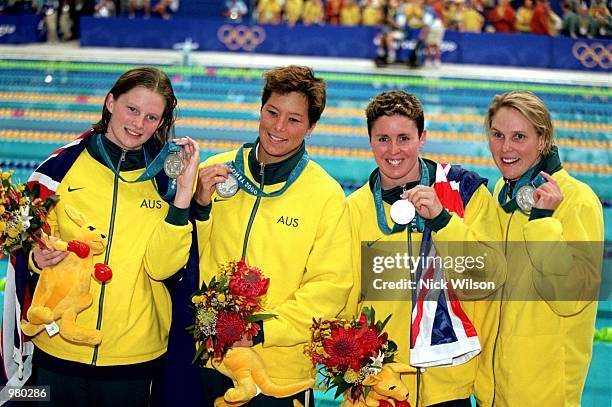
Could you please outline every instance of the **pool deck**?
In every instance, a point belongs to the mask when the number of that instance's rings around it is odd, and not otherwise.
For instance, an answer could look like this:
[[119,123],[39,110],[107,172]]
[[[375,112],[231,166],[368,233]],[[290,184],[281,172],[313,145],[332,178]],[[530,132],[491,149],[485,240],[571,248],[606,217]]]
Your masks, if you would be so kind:
[[[376,67],[372,60],[360,59],[346,59],[283,55],[207,52],[193,51],[191,55],[192,64],[202,66],[213,66],[218,65],[234,67],[257,68],[267,68],[284,65],[294,64],[310,66],[315,70],[390,75],[406,75],[436,78],[440,77],[497,80],[502,81],[524,81],[536,83],[563,83],[586,86],[595,86],[612,87],[612,76],[608,73],[527,68],[474,65],[444,64],[439,68],[428,68],[410,69],[404,65],[394,65],[382,68]],[[176,50],[87,47],[80,47],[77,41],[60,43],[38,43],[22,45],[0,45],[0,54],[3,59],[14,59],[107,62],[146,64],[181,64],[183,57],[182,51]]]

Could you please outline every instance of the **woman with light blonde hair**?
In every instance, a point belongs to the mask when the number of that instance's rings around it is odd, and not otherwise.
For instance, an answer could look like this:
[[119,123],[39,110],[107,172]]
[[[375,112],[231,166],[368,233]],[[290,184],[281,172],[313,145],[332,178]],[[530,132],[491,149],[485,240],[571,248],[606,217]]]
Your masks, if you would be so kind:
[[542,100],[531,92],[515,91],[496,96],[487,111],[485,122],[489,146],[494,160],[502,175],[495,188],[494,196],[498,201],[498,214],[505,242],[505,253],[508,267],[506,281],[500,293],[501,314],[494,355],[495,406],[579,406],[591,356],[601,268],[603,233],[602,205],[590,187],[574,178],[563,168],[555,141],[553,124],[550,113]]

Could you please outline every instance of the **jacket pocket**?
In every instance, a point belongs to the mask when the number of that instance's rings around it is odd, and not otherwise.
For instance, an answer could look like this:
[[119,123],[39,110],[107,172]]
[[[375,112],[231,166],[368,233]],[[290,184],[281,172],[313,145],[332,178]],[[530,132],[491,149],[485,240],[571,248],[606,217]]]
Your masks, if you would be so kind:
[[507,339],[504,345],[500,350],[501,354],[501,378],[496,373],[496,381],[501,387],[499,393],[501,405],[516,406],[542,406],[551,407],[564,406],[566,401],[565,376],[565,352],[558,335],[537,335],[535,336],[514,336]]

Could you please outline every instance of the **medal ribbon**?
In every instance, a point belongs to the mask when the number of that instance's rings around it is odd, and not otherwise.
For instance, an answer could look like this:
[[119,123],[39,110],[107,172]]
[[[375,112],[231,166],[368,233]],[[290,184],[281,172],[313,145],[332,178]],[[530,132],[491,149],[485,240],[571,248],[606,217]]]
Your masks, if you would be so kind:
[[[100,134],[95,134],[96,142],[105,164],[109,167],[118,178],[127,183],[135,183],[153,179],[163,168],[165,159],[170,153],[175,154],[181,151],[181,147],[175,144],[172,139],[168,139],[164,146],[150,164],[146,148],[143,146],[143,152],[145,164],[145,170],[140,176],[133,180],[127,180],[119,173],[118,166],[116,167],[112,162],[102,142],[101,137],[104,137]],[[172,197],[176,191],[176,180],[170,180],[167,193],[162,197],[165,199]],[[157,187],[154,182],[154,184],[157,191]]]
[[309,157],[306,151],[304,153],[297,164],[290,173],[284,186],[279,190],[269,193],[263,191],[244,174],[244,148],[247,147],[257,148],[251,143],[245,143],[237,152],[234,162],[225,163],[232,169],[232,174],[235,178],[240,188],[251,195],[259,197],[275,197],[283,194],[302,173],[309,161]]
[[[401,225],[394,223],[393,228],[389,227],[384,209],[381,186],[380,173],[377,173],[374,180],[373,193],[376,211],[378,226],[382,233],[388,235],[400,232],[406,229],[409,224],[412,229],[422,233],[425,228],[425,222],[423,218],[417,214],[415,214],[415,218],[407,225]],[[421,172],[421,178],[419,184],[427,186],[429,182],[429,171],[424,161],[419,156],[419,161]]]

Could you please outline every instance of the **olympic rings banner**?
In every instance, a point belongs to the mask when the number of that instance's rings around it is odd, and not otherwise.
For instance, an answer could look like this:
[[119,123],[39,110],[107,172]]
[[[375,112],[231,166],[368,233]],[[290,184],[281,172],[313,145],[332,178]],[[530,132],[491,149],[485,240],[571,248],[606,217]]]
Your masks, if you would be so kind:
[[587,42],[583,41],[578,41],[572,44],[572,55],[576,61],[579,61],[582,66],[588,68],[601,68],[609,71],[612,66],[611,56],[612,52],[612,43],[609,42],[605,43],[594,41]]
[[228,50],[235,51],[239,50],[250,51],[255,51],[265,40],[266,36],[266,32],[263,27],[255,25],[250,27],[243,25],[236,25],[225,24],[218,28],[217,35],[218,40],[226,46]]
[[[81,46],[131,47],[173,49],[181,48],[188,37],[198,45],[198,51],[225,51],[229,52],[319,56],[353,58],[374,58],[376,54],[375,37],[380,30],[370,27],[312,26],[262,25],[229,23],[221,19],[187,18],[176,17],[170,20],[153,19],[99,18],[81,17]],[[450,63],[513,66],[609,72],[612,68],[610,58],[612,50],[612,41],[600,39],[589,40],[585,39],[573,40],[568,37],[553,37],[538,35],[491,33],[463,33],[447,31],[442,44],[442,61]],[[417,32],[411,32],[400,44],[399,59],[407,60],[414,45]]]
[[81,17],[81,46],[94,46],[156,48],[171,49],[184,42],[188,38],[199,45],[198,51],[226,51],[246,53],[283,54],[342,57],[370,58],[377,52],[371,40],[376,33],[376,29],[370,28],[303,26],[299,25],[291,28],[285,25],[258,25],[229,23],[221,19],[187,18],[176,17],[170,20],[150,19],[104,18]]

